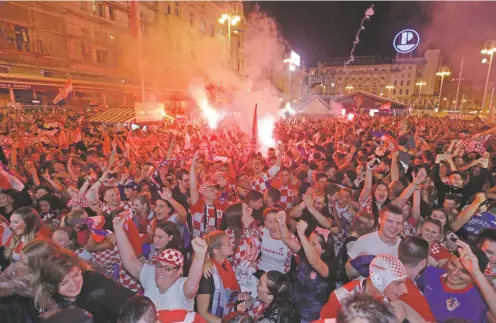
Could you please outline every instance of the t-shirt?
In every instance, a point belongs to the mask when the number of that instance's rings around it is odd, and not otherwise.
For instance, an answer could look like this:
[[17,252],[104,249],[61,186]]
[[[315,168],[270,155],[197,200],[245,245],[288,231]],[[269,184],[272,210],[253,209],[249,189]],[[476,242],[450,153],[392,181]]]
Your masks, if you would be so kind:
[[435,322],[436,320],[431,310],[428,302],[419,289],[412,280],[406,279],[405,285],[407,286],[408,293],[401,296],[400,300],[407,304],[428,322]]
[[445,270],[439,268],[427,267],[423,274],[424,286],[424,294],[437,321],[443,322],[451,318],[455,318],[464,319],[472,323],[487,323],[487,318],[486,316],[488,309],[482,296],[475,285],[469,284],[466,288],[459,290],[450,289],[446,284],[445,279],[447,274]]
[[194,311],[194,298],[190,299],[186,298],[183,288],[187,278],[183,277],[179,278],[164,294],[161,294],[155,282],[155,267],[149,264],[144,264],[139,276],[140,282],[144,290],[144,296],[148,297],[155,305],[158,310],[165,310],[182,309],[190,311]]
[[[285,245],[281,239],[277,240],[271,237],[268,229],[264,227],[261,231],[262,231],[262,235],[260,253],[260,257],[258,261],[258,269],[267,272],[272,270],[277,271],[283,273],[287,273],[290,269],[293,252],[289,247]],[[296,239],[293,235],[292,239]]]
[[[309,263],[302,248],[298,253],[300,260],[296,273],[294,282],[292,288],[295,305],[297,311],[304,320],[311,321],[319,319],[322,306],[324,305],[334,285],[334,284],[331,285],[329,278],[321,276]],[[332,268],[329,262],[327,262],[330,272]]]
[[388,254],[393,256],[398,257],[398,247],[401,239],[397,237],[397,241],[395,245],[391,245],[387,244],[380,239],[378,231],[376,231],[362,236],[357,240],[351,244],[348,244],[348,254],[351,259],[357,258],[359,254],[363,253],[371,255]]
[[481,231],[488,228],[496,229],[496,219],[495,215],[487,211],[483,213],[473,215],[457,233],[457,235],[461,238],[472,242],[476,242]]

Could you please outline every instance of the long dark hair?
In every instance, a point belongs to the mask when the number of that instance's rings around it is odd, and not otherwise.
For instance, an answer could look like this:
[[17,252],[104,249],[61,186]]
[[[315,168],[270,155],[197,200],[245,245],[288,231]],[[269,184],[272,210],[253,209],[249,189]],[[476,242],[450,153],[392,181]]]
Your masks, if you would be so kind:
[[224,217],[226,220],[226,225],[234,231],[235,235],[235,245],[237,246],[243,235],[243,230],[244,228],[242,220],[243,212],[243,203],[237,203],[228,207],[224,212]]
[[270,271],[266,273],[268,290],[273,297],[273,300],[267,309],[263,312],[262,319],[266,319],[272,322],[283,323],[293,323],[299,321],[298,315],[293,304],[291,288],[291,283],[288,276],[277,271]]
[[172,236],[172,239],[168,242],[166,247],[167,249],[171,249],[182,250],[184,246],[183,240],[179,231],[176,224],[170,221],[158,221],[155,230],[159,229],[166,233],[170,236]]

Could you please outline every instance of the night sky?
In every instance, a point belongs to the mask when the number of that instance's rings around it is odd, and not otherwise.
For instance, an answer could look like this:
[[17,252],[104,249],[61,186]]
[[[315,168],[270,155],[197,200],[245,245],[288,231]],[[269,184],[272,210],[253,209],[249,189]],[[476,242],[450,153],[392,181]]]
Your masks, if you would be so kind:
[[[299,54],[309,68],[327,57],[349,57],[355,36],[366,10],[373,4],[375,13],[365,25],[365,29],[360,35],[360,41],[355,52],[355,56],[372,55],[380,55],[384,57],[392,57],[396,55],[392,45],[394,37],[399,31],[408,28],[416,30],[420,35],[420,44],[413,55],[421,57],[426,49],[441,49],[444,64],[450,66],[455,75],[459,72],[460,63],[463,57],[465,63],[463,78],[479,84],[484,83],[488,65],[482,65],[480,51],[487,40],[496,39],[496,25],[493,20],[496,12],[496,2],[473,1],[459,2],[454,1],[422,2],[405,2],[401,1],[387,2],[303,1],[263,1],[258,3],[261,11],[274,18],[279,25],[281,34],[289,42],[292,49]],[[245,13],[250,12],[257,2],[245,2]],[[496,84],[496,70],[491,73],[491,80]]]
[[[304,1],[292,2],[271,1],[259,3],[261,10],[277,20],[283,35],[290,43],[292,48],[304,59],[308,66],[312,66],[325,57],[345,57],[349,56],[353,40],[366,10],[374,2],[324,2]],[[395,55],[392,45],[392,41],[396,33],[406,28],[418,29],[429,23],[429,16],[426,11],[426,2],[376,2],[373,7],[375,12],[370,21],[365,23],[365,28],[360,35],[360,43],[356,49],[356,55],[374,55],[391,56]],[[245,7],[249,10],[255,3],[247,3]]]

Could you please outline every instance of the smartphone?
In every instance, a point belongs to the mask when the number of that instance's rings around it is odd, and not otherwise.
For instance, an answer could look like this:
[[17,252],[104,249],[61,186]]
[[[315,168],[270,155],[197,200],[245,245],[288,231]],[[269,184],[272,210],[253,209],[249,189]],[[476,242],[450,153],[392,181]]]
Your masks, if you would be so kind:
[[379,166],[381,164],[381,160],[377,158],[376,158],[373,163],[372,166]]
[[117,178],[118,176],[118,174],[116,173],[109,173],[107,176],[108,180],[109,179]]

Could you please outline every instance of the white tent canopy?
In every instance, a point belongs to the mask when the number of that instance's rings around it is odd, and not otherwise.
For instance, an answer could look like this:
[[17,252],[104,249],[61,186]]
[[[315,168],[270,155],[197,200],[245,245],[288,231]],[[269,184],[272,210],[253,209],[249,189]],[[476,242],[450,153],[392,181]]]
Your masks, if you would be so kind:
[[336,109],[332,109],[331,106],[318,96],[313,96],[299,106],[297,113],[301,115],[330,115],[339,114],[341,111],[333,111]]

